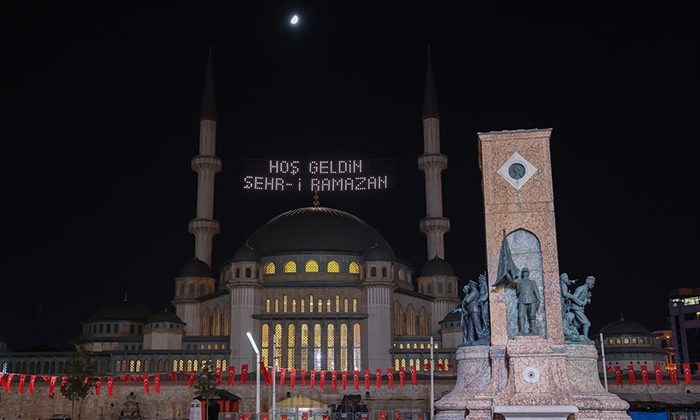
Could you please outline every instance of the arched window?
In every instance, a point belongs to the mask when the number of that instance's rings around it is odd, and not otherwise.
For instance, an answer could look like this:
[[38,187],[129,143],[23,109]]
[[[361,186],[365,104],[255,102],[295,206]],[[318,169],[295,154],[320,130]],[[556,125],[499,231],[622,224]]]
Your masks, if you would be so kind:
[[358,310],[358,303],[356,298],[353,298],[352,303],[352,312],[357,312]]
[[184,284],[181,284],[179,287],[179,289],[178,296],[182,297],[183,296],[185,291]]
[[213,322],[212,335],[217,336],[221,335],[221,326],[223,314],[222,313],[222,309],[217,305],[215,309]]
[[274,312],[277,313],[279,312],[279,299],[277,298],[275,298],[274,303]]
[[194,285],[195,284],[192,283],[188,284],[188,296],[194,296]]
[[382,277],[387,277],[388,274],[387,269],[386,267],[382,267],[381,271],[382,273]]
[[265,365],[269,365],[269,357],[268,359],[269,351],[269,345],[270,347],[269,338],[269,324],[265,323],[261,325],[261,361],[265,362]]
[[404,278],[404,273],[402,269],[399,269],[398,272],[398,276],[399,280],[403,280]]
[[348,370],[348,331],[347,324],[343,323],[340,326],[340,367],[339,365],[340,370]]
[[318,301],[317,307],[317,311],[320,313],[323,312],[323,299],[319,298]]
[[330,298],[329,297],[326,301],[326,313],[331,313],[332,306],[331,302],[332,302]]
[[314,260],[308,260],[305,265],[305,272],[310,273],[315,273],[319,272],[319,267],[318,263]]
[[246,267],[248,268],[245,268],[245,276],[246,278],[250,278],[252,274],[251,268],[250,267]]
[[266,313],[270,313],[271,309],[271,301],[268,297],[265,302],[265,311]]
[[400,358],[399,360],[398,358],[394,360],[394,367],[395,371],[399,371],[400,367]]
[[240,278],[240,268],[236,268],[235,271],[235,278]]
[[283,305],[282,312],[286,314],[287,312],[288,314],[288,297],[289,296],[285,295],[283,297]]
[[377,275],[377,271],[376,267],[371,267],[370,272],[370,277],[376,277]]
[[332,260],[327,263],[327,272],[330,273],[339,273],[340,269],[339,263],[337,261],[333,260]]
[[404,333],[402,328],[401,315],[402,311],[402,307],[400,303],[399,302],[395,302],[394,305],[393,312],[394,334],[397,335],[403,335]]
[[[130,360],[129,363],[129,372],[133,373],[134,371],[135,373],[135,362],[134,360]],[[189,368],[189,364],[188,363],[188,368]],[[190,370],[192,370],[191,369],[187,369]]]
[[327,370],[335,370],[335,331],[334,324],[330,323],[327,326],[327,350],[326,354],[327,362]]
[[264,274],[275,274],[276,270],[276,267],[274,263],[273,262],[269,262],[265,264],[264,269]]
[[294,297],[292,300],[292,313],[296,313],[297,311],[297,301]]
[[314,297],[315,296],[311,295],[309,297],[309,313],[313,313],[314,311]]
[[207,309],[204,314],[203,318],[202,319],[202,335],[204,336],[208,336],[211,334],[210,327],[210,322],[209,322],[211,317],[208,309]]
[[305,370],[308,369],[308,358],[309,354],[308,353],[309,349],[308,348],[309,343],[308,324],[301,324],[301,332],[300,336],[301,344],[301,353],[300,368]]
[[349,301],[346,297],[343,302],[344,313],[345,312],[349,312]]
[[353,327],[353,366],[354,370],[361,370],[361,327],[359,323],[355,323]]
[[314,324],[314,369],[318,371],[321,370],[322,352],[321,346],[322,344],[321,332],[322,332],[321,324]]
[[281,365],[282,349],[282,325],[278,323],[275,325],[274,336],[274,349],[273,358],[278,361],[278,366]]
[[207,291],[206,289],[206,285],[202,284],[201,283],[198,287],[198,295],[200,296],[205,295]]
[[193,368],[192,370],[196,372],[197,371],[199,370],[198,364],[198,360],[193,360]]
[[349,265],[348,269],[350,274],[359,274],[360,272],[360,268],[358,263],[354,261],[353,261],[349,263]]
[[303,299],[300,299],[300,313],[305,313],[305,299],[301,298]]
[[339,295],[336,295],[335,298],[335,312],[340,312],[340,299]]
[[295,366],[295,324],[289,324],[287,328],[287,367],[290,369]]
[[290,260],[291,261],[287,261],[284,265],[284,273],[296,273],[297,269],[296,264],[295,262]]

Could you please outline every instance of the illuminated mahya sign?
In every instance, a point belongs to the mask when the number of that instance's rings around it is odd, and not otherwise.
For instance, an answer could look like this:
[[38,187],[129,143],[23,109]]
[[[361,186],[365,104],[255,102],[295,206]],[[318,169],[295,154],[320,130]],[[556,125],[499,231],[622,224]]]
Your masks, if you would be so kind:
[[335,191],[363,191],[384,190],[388,188],[391,177],[382,170],[375,160],[312,160],[308,161],[296,160],[264,160],[265,166],[258,164],[253,168],[249,168],[243,176],[243,189],[257,191],[310,191],[326,192]]

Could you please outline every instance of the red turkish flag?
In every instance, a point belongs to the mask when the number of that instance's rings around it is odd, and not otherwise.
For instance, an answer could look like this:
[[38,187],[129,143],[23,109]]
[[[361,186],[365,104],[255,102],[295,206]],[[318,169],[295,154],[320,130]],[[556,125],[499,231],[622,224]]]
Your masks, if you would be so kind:
[[66,376],[62,376],[60,386],[61,389],[63,389],[66,385],[68,381],[68,377]]
[[149,375],[144,375],[143,378],[143,380],[144,394],[148,395],[149,393],[150,395],[150,380]]
[[356,369],[353,373],[353,375],[354,389],[359,390],[359,371],[357,370]]
[[316,372],[315,370],[311,370],[310,373],[310,388],[314,389],[315,387],[315,380]]
[[188,387],[192,387],[195,381],[196,374],[193,370],[191,373],[190,371],[188,383]]
[[272,378],[268,368],[265,365],[264,361],[260,361],[259,367],[264,376],[265,383],[270,384],[272,384]]
[[634,366],[632,364],[628,364],[628,369],[627,367],[628,373],[628,377],[630,385],[631,384],[635,384],[636,382],[635,374],[634,370]]
[[325,370],[321,370],[320,373],[320,388],[321,390],[325,390],[326,371]]
[[29,389],[30,395],[32,395],[34,394],[34,390],[36,378],[36,375],[31,375],[30,378],[30,382]]
[[215,373],[216,371],[216,385],[218,385],[222,383],[222,369],[219,367],[217,367]]
[[108,392],[108,396],[111,397],[113,396],[113,389],[114,379],[112,376],[108,376],[107,383]]
[[51,376],[50,378],[49,385],[49,389],[48,394],[51,398],[54,394],[55,388],[55,386],[58,378],[56,377],[58,376]]
[[247,382],[248,370],[248,366],[247,364],[243,364],[241,367],[241,374],[240,379],[242,384],[246,384]]
[[306,387],[306,375],[307,371],[303,369],[301,371],[301,385],[302,387]]
[[368,390],[370,386],[370,373],[369,369],[365,369],[364,372],[364,377],[365,389]]
[[295,388],[296,376],[296,372],[297,372],[296,368],[292,368],[290,371],[290,386],[293,390]]
[[177,381],[178,377],[177,376],[177,372],[171,372],[167,375],[169,376],[171,380],[176,381]]
[[24,387],[26,379],[26,374],[22,374],[20,375],[19,384],[19,393],[22,394],[24,393]]
[[691,384],[692,382],[692,377],[691,372],[690,363],[683,363],[682,367],[683,367],[684,380],[685,384]]
[[10,373],[9,372],[8,377],[4,384],[4,390],[7,392],[11,391],[10,390],[12,381],[15,375],[14,373]]
[[287,369],[287,368],[282,367],[280,373],[280,377],[279,384],[280,386],[284,386],[285,385],[285,381]]
[[643,384],[648,385],[649,383],[649,381],[648,368],[646,364],[642,364],[641,367],[641,372],[642,380]]
[[389,388],[393,388],[394,382],[394,372],[393,368],[387,368],[387,376],[388,384]]
[[424,370],[429,371],[431,366],[430,362],[426,362],[425,364],[424,362]]
[[399,371],[399,377],[400,387],[403,387],[405,383],[405,370],[402,366]]
[[417,377],[416,366],[414,365],[412,366],[411,367],[411,381],[412,385],[417,385]]
[[235,382],[235,365],[230,365],[227,370],[227,384],[231,386],[234,386]]
[[675,367],[673,368],[669,368],[668,371],[671,381],[672,384],[675,385],[677,384],[677,371]]
[[102,379],[101,377],[98,377],[95,383],[95,394],[96,396],[100,396],[101,391]]
[[615,370],[616,384],[618,385],[622,385],[622,372],[620,366],[615,365]]
[[156,373],[155,375],[154,373],[154,381],[155,393],[159,394],[160,392],[161,379],[160,378],[160,373]]
[[343,370],[342,373],[342,388],[345,392],[346,389],[347,383],[347,378],[348,374],[347,370]]
[[3,379],[5,375],[5,373],[4,372],[0,372],[0,388],[1,386],[4,390],[5,384],[5,380]]
[[663,383],[663,378],[660,364],[657,363],[654,365],[655,381],[657,385],[662,385]]
[[376,369],[376,373],[375,384],[378,389],[382,387],[382,369],[380,368],[378,369]]
[[332,387],[333,391],[337,391],[337,372],[336,370],[332,370],[331,375]]

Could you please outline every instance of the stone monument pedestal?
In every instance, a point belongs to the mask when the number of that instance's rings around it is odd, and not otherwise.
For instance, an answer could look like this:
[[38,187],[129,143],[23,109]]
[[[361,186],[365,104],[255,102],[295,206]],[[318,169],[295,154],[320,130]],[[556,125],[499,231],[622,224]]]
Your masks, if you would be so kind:
[[491,386],[491,367],[489,361],[490,346],[462,346],[457,349],[455,357],[457,361],[457,377],[454,389],[435,403],[436,420],[464,420],[466,412],[470,412],[466,417],[470,419],[487,420],[492,420],[491,407],[491,397],[492,393]]

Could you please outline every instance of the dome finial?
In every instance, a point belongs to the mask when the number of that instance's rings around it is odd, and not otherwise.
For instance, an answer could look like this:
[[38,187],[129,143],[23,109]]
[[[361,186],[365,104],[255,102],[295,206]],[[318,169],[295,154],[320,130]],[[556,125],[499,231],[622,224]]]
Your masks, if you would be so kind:
[[314,190],[313,193],[313,206],[315,207],[319,207],[320,205],[318,190]]

